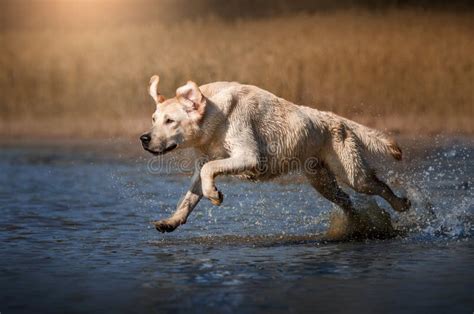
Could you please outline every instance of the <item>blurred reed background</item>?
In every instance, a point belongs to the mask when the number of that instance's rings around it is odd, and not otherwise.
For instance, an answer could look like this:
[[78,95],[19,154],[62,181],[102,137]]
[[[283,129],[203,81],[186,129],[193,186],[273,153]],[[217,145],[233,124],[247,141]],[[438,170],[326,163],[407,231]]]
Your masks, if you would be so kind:
[[296,103],[334,112],[383,130],[408,133],[474,133],[474,13],[468,1],[457,1],[446,5],[441,1],[388,1],[381,5],[379,1],[289,1],[186,0],[137,1],[115,0],[43,0],[21,1],[3,0],[0,5],[0,137],[121,137],[136,136],[149,126],[154,107],[147,93],[148,78],[157,72],[161,78],[161,91],[165,96],[172,97],[178,87],[191,78],[199,84],[220,80],[237,81],[257,85]]

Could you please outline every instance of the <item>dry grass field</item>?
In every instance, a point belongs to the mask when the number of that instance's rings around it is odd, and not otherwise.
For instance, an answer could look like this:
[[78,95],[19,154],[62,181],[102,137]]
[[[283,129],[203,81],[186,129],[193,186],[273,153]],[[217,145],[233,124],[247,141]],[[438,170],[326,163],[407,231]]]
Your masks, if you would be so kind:
[[216,18],[134,24],[98,28],[44,29],[5,29],[0,32],[0,136],[70,136],[81,137],[136,136],[148,126],[153,105],[146,92],[149,77],[157,72],[162,78],[161,88],[164,96],[173,96],[176,88],[190,79],[201,84],[218,80],[234,80],[260,86],[296,103],[334,112],[384,130],[407,133],[418,132],[427,134],[441,132],[474,134],[474,19],[472,13],[461,13],[394,9],[381,12],[355,10],[228,21]]

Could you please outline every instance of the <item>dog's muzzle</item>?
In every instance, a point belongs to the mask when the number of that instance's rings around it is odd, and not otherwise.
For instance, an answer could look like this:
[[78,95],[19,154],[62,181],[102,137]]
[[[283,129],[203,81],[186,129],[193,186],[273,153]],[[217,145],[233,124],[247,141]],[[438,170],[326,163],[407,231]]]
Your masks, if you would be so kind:
[[163,149],[165,150],[160,151],[156,151],[152,150],[147,147],[143,148],[147,151],[151,153],[156,156],[165,154],[166,153],[175,149],[178,145],[177,144],[173,144]]
[[149,146],[151,139],[150,133],[147,133],[140,136],[140,139],[142,143],[143,148],[154,155],[162,155],[176,148],[179,145],[175,144],[175,143],[168,146],[164,149],[160,151],[155,151],[150,149]]

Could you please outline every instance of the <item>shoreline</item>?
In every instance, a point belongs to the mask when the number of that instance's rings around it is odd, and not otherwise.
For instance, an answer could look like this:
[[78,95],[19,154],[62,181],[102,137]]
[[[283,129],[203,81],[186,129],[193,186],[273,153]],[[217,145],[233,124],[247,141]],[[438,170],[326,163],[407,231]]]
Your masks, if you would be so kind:
[[[76,139],[87,140],[134,139],[151,127],[150,117],[129,118],[125,119],[120,118],[114,119],[102,119],[98,117],[85,117],[80,118],[64,117],[49,118],[43,119],[22,118],[11,120],[0,120],[0,142],[13,138],[17,140],[21,139],[50,140],[65,140]],[[437,136],[474,137],[474,125],[470,116],[445,117],[426,114],[421,119],[420,115],[410,114],[405,116],[397,115],[372,117],[366,115],[362,116],[354,115],[340,115],[363,125],[383,132],[390,136],[397,137],[423,136],[428,137]]]
[[[0,148],[17,147],[42,148],[43,147],[66,147],[71,146],[75,148],[91,148],[95,150],[100,150],[107,151],[111,153],[123,153],[132,155],[143,152],[138,136],[133,136],[129,134],[119,136],[115,135],[107,136],[103,135],[101,136],[91,137],[58,135],[54,136],[29,136],[13,137],[0,133]],[[451,133],[427,134],[412,132],[401,132],[397,133],[387,133],[398,142],[405,154],[408,153],[417,155],[428,149],[432,150],[440,147],[457,146],[460,144],[467,147],[474,147],[474,135],[463,133]],[[189,148],[176,154],[180,155],[189,152]]]

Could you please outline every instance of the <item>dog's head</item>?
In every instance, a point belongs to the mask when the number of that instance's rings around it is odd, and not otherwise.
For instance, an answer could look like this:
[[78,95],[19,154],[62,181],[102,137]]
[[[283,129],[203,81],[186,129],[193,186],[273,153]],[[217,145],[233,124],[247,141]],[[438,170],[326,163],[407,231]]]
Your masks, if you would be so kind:
[[151,130],[140,137],[143,148],[153,154],[158,155],[166,153],[179,147],[183,147],[190,146],[193,142],[199,129],[199,123],[203,117],[206,104],[206,100],[196,83],[188,81],[186,85],[179,87],[176,91],[176,97],[170,99],[166,99],[158,92],[159,77],[156,75],[150,79],[149,93],[156,103],[156,110],[152,116],[152,126]]

